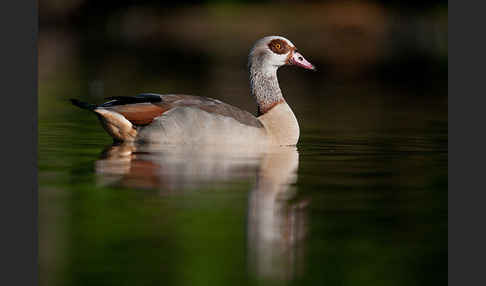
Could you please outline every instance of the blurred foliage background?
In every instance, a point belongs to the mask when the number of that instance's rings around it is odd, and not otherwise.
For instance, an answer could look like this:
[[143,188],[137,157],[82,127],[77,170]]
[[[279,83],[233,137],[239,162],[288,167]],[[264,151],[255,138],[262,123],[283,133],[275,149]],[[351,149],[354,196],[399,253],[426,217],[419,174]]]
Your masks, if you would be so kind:
[[[309,60],[317,66],[320,72],[311,75],[292,69],[280,69],[279,78],[288,101],[298,104],[313,101],[322,94],[335,94],[334,87],[344,87],[353,100],[357,93],[366,94],[368,89],[394,87],[423,96],[446,93],[447,69],[447,1],[233,1],[136,1],[40,0],[39,71],[41,106],[41,117],[47,108],[43,106],[44,89],[61,78],[83,83],[73,89],[83,97],[98,100],[105,96],[134,94],[142,91],[187,93],[219,98],[254,111],[254,104],[247,94],[246,58],[251,45],[262,36],[276,34],[289,38]],[[293,97],[297,93],[306,96]]]

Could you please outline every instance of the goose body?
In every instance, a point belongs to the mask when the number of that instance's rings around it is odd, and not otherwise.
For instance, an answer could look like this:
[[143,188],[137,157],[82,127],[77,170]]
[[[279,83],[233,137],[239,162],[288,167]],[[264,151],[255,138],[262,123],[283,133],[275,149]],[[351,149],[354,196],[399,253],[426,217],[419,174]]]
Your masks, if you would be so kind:
[[98,117],[105,130],[117,141],[136,141],[167,144],[176,144],[209,143],[273,145],[294,145],[298,142],[299,134],[299,128],[297,120],[290,107],[283,98],[277,79],[277,69],[284,65],[297,65],[307,69],[315,69],[312,65],[304,59],[289,40],[278,36],[271,36],[260,39],[253,47],[249,56],[248,66],[250,75],[250,87],[251,95],[256,99],[258,110],[257,116],[233,106],[212,98],[175,94],[142,94],[131,97],[112,97],[106,102],[100,105],[94,105],[71,99],[73,104],[82,108],[92,110]]

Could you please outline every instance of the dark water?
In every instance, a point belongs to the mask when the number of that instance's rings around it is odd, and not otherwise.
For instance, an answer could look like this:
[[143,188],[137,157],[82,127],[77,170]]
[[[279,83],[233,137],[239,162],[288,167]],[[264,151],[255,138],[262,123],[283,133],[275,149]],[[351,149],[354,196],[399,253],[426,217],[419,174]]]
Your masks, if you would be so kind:
[[[167,12],[161,8],[131,6],[95,17],[82,8],[69,28],[69,16],[57,23],[54,12],[41,18],[39,41],[39,122],[38,126],[39,210],[39,285],[426,285],[445,285],[447,281],[447,198],[448,154],[447,83],[447,8],[418,12],[388,8],[375,2],[357,1],[327,1],[321,4],[298,5],[196,6]],[[311,73],[293,67],[279,70],[279,80],[284,95],[299,120],[302,135],[296,148],[276,148],[263,153],[211,146],[168,147],[153,149],[142,146],[114,146],[93,115],[69,105],[69,97],[98,103],[108,96],[133,95],[140,92],[183,93],[213,97],[253,112],[256,106],[248,95],[246,57],[251,44],[262,36],[276,33],[287,35],[305,56],[318,67],[319,72]]]
[[[93,115],[68,106],[39,121],[39,198],[40,276],[42,285],[333,285],[442,285],[446,283],[447,259],[447,119],[444,98],[411,97],[407,105],[390,103],[382,97],[374,97],[359,107],[366,110],[380,103],[383,121],[379,127],[364,127],[354,118],[340,130],[311,117],[303,119],[301,140],[296,148],[281,148],[262,155],[200,146],[181,148],[169,147],[157,150],[132,149],[126,146],[113,146]],[[320,106],[302,106],[309,114],[321,112]],[[328,107],[339,108],[329,100]],[[329,120],[342,121],[328,114]]]

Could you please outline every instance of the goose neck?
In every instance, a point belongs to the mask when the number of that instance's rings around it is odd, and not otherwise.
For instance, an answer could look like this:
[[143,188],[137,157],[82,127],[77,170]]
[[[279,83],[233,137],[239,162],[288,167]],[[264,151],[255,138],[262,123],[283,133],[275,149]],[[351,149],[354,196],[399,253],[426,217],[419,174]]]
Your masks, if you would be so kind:
[[258,111],[258,115],[264,114],[277,104],[285,101],[283,97],[282,93],[280,89],[277,77],[277,71],[278,67],[270,65],[266,65],[261,63],[254,63],[250,62],[249,67],[250,85],[250,89],[251,95],[255,98],[257,105]]

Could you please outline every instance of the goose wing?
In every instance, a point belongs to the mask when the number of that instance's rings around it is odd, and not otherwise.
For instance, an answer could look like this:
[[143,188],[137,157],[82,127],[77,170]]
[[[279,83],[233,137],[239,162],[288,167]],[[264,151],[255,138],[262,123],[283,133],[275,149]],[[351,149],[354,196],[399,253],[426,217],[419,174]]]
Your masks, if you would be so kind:
[[168,94],[164,95],[151,93],[146,93],[128,97],[123,96],[113,97],[108,97],[108,101],[98,106],[98,108],[102,108],[116,112],[122,115],[133,124],[137,126],[142,126],[150,124],[156,118],[175,107],[185,107],[198,108],[212,114],[230,117],[246,125],[260,128],[264,127],[255,116],[248,112],[215,99],[204,97],[185,95],[178,95]]

